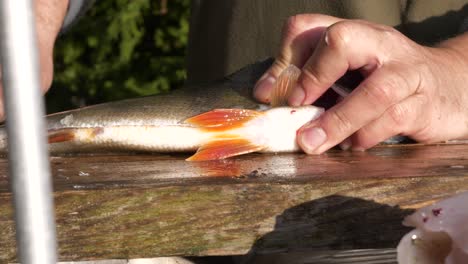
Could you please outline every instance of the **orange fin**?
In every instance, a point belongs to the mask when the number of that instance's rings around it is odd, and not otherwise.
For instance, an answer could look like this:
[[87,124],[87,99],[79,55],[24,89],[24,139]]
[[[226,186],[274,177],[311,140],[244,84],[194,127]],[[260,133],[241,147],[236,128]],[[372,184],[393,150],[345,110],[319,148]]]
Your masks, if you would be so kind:
[[258,111],[246,109],[216,109],[211,111],[203,113],[199,115],[186,119],[185,122],[203,127],[212,130],[221,130],[230,129],[241,126],[246,122],[250,120],[264,114]]
[[271,94],[271,106],[274,107],[287,105],[287,101],[290,96],[292,91],[296,84],[299,76],[302,71],[294,65],[291,64],[281,73],[276,82]]
[[192,156],[187,159],[187,161],[200,161],[215,160],[222,159],[235,156],[249,153],[262,150],[264,147],[256,145],[245,139],[239,139],[235,139],[217,140],[204,145],[198,149],[198,151]]
[[58,143],[62,142],[71,141],[75,138],[75,129],[58,129],[60,130],[55,130],[49,131],[48,136],[48,142],[51,143]]
[[102,133],[104,129],[102,127],[98,127],[96,128],[66,128],[54,130],[50,130],[48,133],[48,142],[51,143],[58,143],[70,141],[74,140],[76,138],[76,134],[78,130],[85,130],[89,138],[92,138]]

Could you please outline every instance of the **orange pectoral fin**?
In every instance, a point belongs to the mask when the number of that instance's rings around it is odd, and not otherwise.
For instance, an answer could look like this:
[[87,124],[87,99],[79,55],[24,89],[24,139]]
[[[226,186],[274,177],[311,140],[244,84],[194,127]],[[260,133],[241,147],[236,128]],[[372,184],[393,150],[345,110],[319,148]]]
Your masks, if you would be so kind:
[[58,143],[70,141],[76,139],[76,134],[79,130],[82,131],[86,132],[87,138],[91,139],[100,134],[104,131],[104,128],[100,127],[95,127],[97,128],[66,128],[54,130],[50,130],[48,133],[48,141],[50,144],[53,143]]
[[198,149],[198,151],[192,156],[187,159],[187,161],[202,161],[222,159],[249,153],[262,150],[263,148],[262,146],[256,145],[245,139],[227,139],[223,140],[217,140],[204,145]]
[[245,109],[217,109],[186,119],[184,122],[195,125],[211,130],[221,130],[230,129],[241,126],[248,121],[263,114],[262,112],[253,110]]
[[294,65],[290,65],[280,74],[271,93],[271,107],[283,106],[287,105],[287,101],[290,96],[292,91],[295,87],[300,74],[301,70]]
[[58,129],[60,130],[55,130],[49,131],[48,136],[48,141],[50,144],[53,143],[58,143],[62,142],[71,141],[75,138],[75,129]]

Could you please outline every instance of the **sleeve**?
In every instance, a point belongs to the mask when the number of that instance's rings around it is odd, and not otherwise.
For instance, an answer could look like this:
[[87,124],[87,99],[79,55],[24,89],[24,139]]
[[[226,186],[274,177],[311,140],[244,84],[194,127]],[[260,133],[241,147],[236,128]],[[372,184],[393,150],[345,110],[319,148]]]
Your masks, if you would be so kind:
[[65,32],[81,18],[85,13],[92,5],[95,1],[96,0],[70,0],[69,5],[66,16],[65,16],[61,31],[61,34]]

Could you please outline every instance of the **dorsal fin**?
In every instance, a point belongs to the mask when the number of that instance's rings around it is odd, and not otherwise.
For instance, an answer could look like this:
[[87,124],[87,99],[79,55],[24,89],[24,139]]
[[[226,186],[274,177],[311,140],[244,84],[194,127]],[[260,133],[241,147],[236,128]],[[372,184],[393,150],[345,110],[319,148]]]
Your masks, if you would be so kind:
[[277,80],[271,93],[271,106],[274,107],[283,106],[287,105],[287,101],[290,96],[292,91],[296,85],[298,79],[301,72],[301,70],[294,65],[291,64],[281,73]]

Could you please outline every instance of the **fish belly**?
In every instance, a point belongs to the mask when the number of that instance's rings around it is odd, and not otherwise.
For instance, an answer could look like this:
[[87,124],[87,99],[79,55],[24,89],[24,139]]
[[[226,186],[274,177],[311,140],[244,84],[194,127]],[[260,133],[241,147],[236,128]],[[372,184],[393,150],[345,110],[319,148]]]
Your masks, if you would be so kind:
[[[210,134],[196,128],[187,126],[114,126],[110,127],[80,128],[66,128],[55,131],[50,131],[49,135],[50,145],[50,152],[55,153],[93,151],[123,150],[140,151],[169,152],[182,152],[195,151],[201,145],[209,139]],[[58,138],[57,142],[53,141]]]

